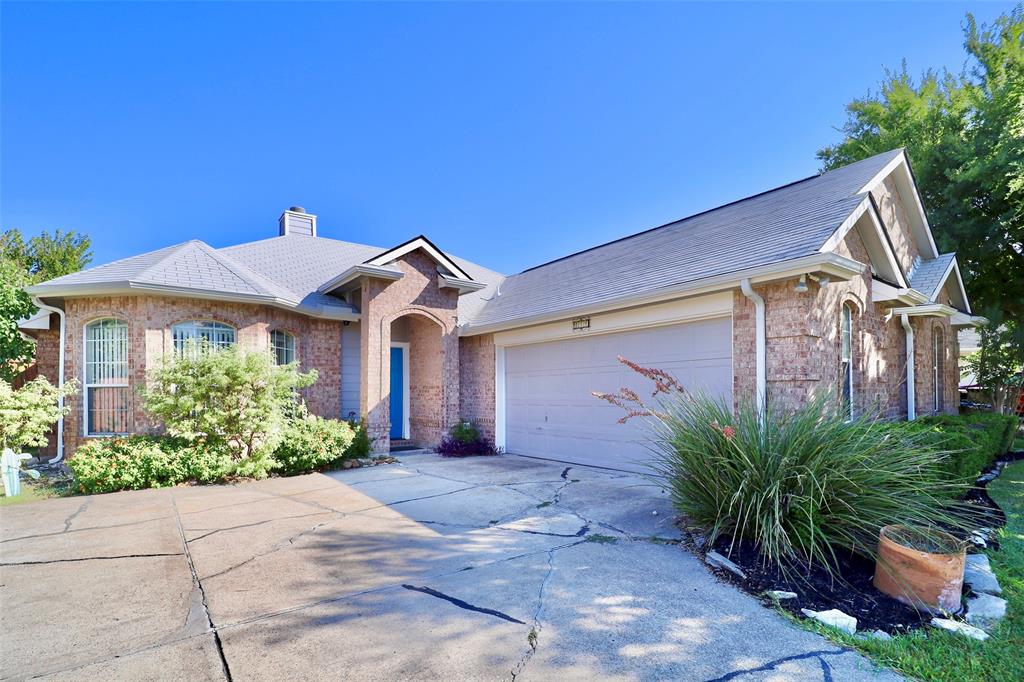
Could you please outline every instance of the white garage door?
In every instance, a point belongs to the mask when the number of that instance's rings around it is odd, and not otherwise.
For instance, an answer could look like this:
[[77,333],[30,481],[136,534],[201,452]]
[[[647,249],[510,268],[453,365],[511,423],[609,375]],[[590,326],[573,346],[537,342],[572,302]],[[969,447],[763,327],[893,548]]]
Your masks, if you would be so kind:
[[505,377],[506,449],[510,452],[620,469],[643,470],[642,461],[652,456],[644,444],[643,419],[632,419],[624,425],[617,423],[623,411],[593,396],[592,391],[613,392],[624,386],[634,389],[642,396],[650,396],[654,385],[617,361],[619,355],[645,366],[661,368],[675,375],[687,388],[700,389],[731,401],[731,318],[722,318],[632,331],[509,347],[505,350]]

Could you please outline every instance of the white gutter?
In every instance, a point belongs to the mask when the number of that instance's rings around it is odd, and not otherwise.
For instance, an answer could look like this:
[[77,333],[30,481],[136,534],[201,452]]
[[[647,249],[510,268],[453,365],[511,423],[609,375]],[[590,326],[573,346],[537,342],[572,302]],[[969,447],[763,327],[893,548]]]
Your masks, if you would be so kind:
[[752,289],[749,278],[743,278],[740,283],[743,294],[754,303],[755,307],[756,379],[756,403],[759,416],[763,416],[766,406],[766,329],[765,306],[763,298]]
[[496,332],[569,319],[580,316],[591,315],[686,297],[702,295],[736,288],[742,279],[747,278],[754,284],[790,279],[808,274],[826,274],[834,281],[845,281],[863,274],[866,265],[833,253],[817,253],[809,256],[731,272],[638,293],[631,293],[588,305],[580,305],[548,312],[522,316],[500,322],[463,325],[459,327],[460,336],[470,336]]
[[914,341],[914,332],[906,313],[900,315],[901,324],[906,333],[906,353],[907,357],[906,370],[907,399],[908,421],[916,419],[915,391],[915,364]]
[[[62,389],[64,385],[65,367],[65,329],[66,325],[65,312],[61,309],[44,304],[40,298],[36,297],[31,300],[39,309],[58,314],[59,318],[59,343],[58,366],[58,388]],[[64,418],[62,414],[57,423],[57,455],[48,461],[51,465],[62,461],[64,456]],[[64,395],[59,396],[58,405],[63,414],[64,402]]]

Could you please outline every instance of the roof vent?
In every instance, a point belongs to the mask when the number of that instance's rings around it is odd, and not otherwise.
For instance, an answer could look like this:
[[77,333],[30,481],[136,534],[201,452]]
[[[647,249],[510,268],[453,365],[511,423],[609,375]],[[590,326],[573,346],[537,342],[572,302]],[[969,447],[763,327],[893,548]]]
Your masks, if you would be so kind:
[[280,236],[291,235],[316,236],[316,215],[308,214],[302,206],[292,206],[281,214],[279,220]]

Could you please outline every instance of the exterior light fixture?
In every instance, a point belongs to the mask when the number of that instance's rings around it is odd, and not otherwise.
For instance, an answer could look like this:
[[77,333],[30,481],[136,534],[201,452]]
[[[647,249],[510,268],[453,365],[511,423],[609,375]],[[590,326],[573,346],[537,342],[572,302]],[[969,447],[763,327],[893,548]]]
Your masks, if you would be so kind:
[[800,293],[806,293],[808,290],[807,282],[806,279],[807,279],[806,275],[801,275],[799,280],[794,288],[795,292]]

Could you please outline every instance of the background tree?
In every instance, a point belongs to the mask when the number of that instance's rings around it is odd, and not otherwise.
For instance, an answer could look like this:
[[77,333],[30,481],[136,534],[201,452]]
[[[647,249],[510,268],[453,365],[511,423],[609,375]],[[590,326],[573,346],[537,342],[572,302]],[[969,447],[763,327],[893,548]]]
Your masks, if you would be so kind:
[[1015,413],[1019,404],[1024,383],[1024,346],[1017,340],[1021,334],[1013,328],[1012,323],[1007,323],[997,327],[990,325],[979,330],[981,344],[979,351],[966,358],[966,365],[970,372],[974,374],[977,384],[987,390],[994,410],[998,412]]
[[81,270],[92,260],[89,236],[57,230],[52,236],[46,231],[25,241],[19,229],[9,229],[0,236],[0,378],[10,380],[22,372],[32,359],[35,345],[21,335],[17,327],[18,320],[31,316],[37,310],[24,290],[26,286]]
[[917,82],[907,72],[905,63],[900,72],[887,72],[878,92],[847,104],[847,120],[841,129],[845,139],[817,152],[825,170],[898,147],[906,147],[940,251],[956,251],[975,312],[990,318],[996,327],[1004,321],[1013,321],[1018,343],[1024,338],[1024,222],[1024,5],[1018,5],[1011,13],[999,17],[991,26],[979,26],[969,13],[964,24],[965,46],[970,66],[962,73],[926,71]]

